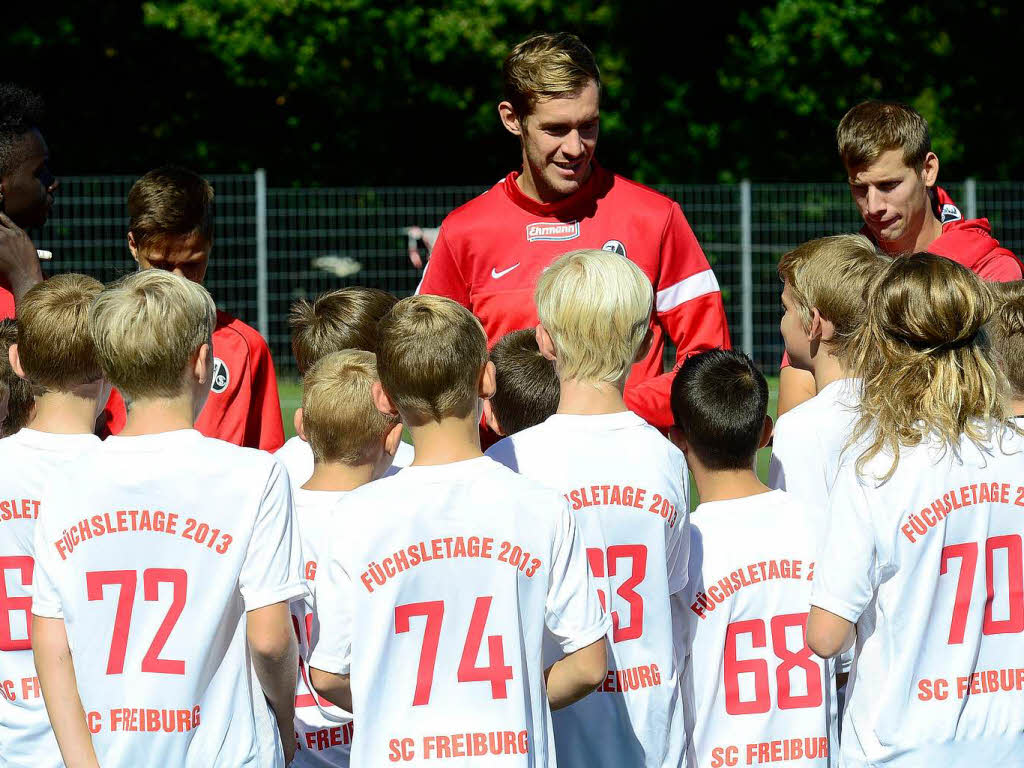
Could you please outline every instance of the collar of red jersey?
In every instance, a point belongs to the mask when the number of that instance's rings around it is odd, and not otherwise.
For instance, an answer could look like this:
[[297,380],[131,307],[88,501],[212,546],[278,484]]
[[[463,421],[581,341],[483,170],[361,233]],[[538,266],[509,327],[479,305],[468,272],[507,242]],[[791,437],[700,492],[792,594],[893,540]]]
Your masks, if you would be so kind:
[[511,201],[519,207],[531,213],[541,216],[554,216],[563,211],[571,209],[582,200],[588,200],[592,197],[599,182],[607,173],[596,160],[591,160],[592,168],[591,173],[584,185],[575,193],[566,198],[553,203],[546,203],[535,200],[523,193],[517,182],[517,178],[521,175],[521,171],[514,171],[508,174],[503,183],[504,189]]

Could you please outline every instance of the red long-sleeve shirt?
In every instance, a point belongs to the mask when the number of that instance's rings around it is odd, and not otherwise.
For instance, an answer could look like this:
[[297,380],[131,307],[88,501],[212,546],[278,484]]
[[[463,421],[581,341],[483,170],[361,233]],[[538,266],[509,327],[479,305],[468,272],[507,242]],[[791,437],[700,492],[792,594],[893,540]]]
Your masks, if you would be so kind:
[[667,428],[673,421],[669,403],[672,373],[665,373],[662,360],[667,336],[677,347],[677,365],[690,353],[730,344],[725,314],[718,282],[679,205],[662,194],[596,166],[580,191],[557,203],[540,203],[520,192],[514,172],[480,196],[450,213],[443,222],[418,293],[444,295],[466,306],[480,319],[491,345],[507,332],[534,326],[538,320],[533,295],[538,275],[559,256],[573,249],[595,248],[615,251],[635,262],[650,279],[655,291],[655,309],[651,323],[655,339],[649,355],[635,365],[626,383],[625,400],[630,408],[657,428]]

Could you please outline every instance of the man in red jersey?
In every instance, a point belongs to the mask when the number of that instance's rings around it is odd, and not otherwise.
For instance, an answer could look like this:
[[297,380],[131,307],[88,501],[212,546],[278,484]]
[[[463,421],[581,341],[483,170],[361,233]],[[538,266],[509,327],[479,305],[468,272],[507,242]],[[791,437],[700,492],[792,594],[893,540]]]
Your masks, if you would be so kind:
[[730,344],[719,284],[679,206],[669,198],[601,168],[594,159],[599,127],[600,74],[592,53],[576,36],[563,33],[535,35],[516,46],[503,64],[505,99],[497,107],[503,126],[520,140],[524,165],[482,195],[450,213],[443,223],[418,292],[448,296],[470,309],[482,322],[491,346],[507,332],[537,325],[533,294],[539,273],[567,250],[601,247],[630,259],[641,268],[654,285],[656,304],[651,323],[654,339],[650,353],[633,367],[624,392],[627,406],[650,423],[664,429],[673,424],[669,401],[672,374],[664,374],[662,361],[666,337],[675,344],[679,362],[690,353]]
[[[275,373],[269,349],[265,341],[254,328],[218,309],[213,338],[214,368],[210,395],[195,424],[195,428],[203,434],[242,446],[274,451],[284,444],[283,426]],[[166,167],[149,172],[134,184],[128,195],[129,227],[127,246],[141,269],[155,268],[170,271],[199,284],[203,283],[212,246],[212,187],[196,173],[180,168]],[[101,433],[117,434],[125,424],[125,403],[115,389],[102,417],[104,423]]]
[[[864,222],[861,232],[887,254],[894,256],[926,251],[953,260],[989,281],[1006,282],[1022,279],[1022,262],[992,236],[990,223],[986,218],[967,220],[946,192],[936,185],[940,162],[931,148],[928,124],[918,112],[909,106],[894,102],[867,101],[849,109],[837,128],[838,152],[848,175],[851,193]],[[780,415],[815,395],[814,380],[810,372],[791,367],[785,357],[780,375],[778,411]]]
[[38,95],[12,84],[0,84],[0,319],[15,318],[15,300],[43,278],[36,249],[25,230],[42,226],[48,218],[59,183],[49,170],[47,145],[39,130],[43,107]]

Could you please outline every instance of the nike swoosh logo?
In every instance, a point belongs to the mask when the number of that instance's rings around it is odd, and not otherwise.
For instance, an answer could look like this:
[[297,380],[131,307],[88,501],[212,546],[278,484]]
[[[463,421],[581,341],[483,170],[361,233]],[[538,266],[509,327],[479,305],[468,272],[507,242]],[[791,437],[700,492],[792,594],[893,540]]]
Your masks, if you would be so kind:
[[498,279],[502,277],[517,268],[521,263],[517,263],[512,266],[506,269],[501,271],[497,271],[492,267],[491,275],[493,279]]

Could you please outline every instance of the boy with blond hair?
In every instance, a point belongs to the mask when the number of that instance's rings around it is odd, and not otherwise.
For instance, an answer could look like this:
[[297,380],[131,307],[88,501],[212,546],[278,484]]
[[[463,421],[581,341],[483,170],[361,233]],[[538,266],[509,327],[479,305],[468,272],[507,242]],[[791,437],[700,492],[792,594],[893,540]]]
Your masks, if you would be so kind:
[[764,377],[748,357],[736,351],[714,350],[689,358],[677,373],[670,396],[676,424],[669,434],[685,453],[701,499],[692,517],[689,581],[685,602],[686,652],[690,654],[686,686],[694,701],[693,742],[698,766],[757,765],[780,759],[803,768],[834,766],[836,741],[833,665],[811,654],[804,640],[815,559],[826,529],[824,504],[809,505],[788,492],[768,489],[756,475],[756,454],[772,435],[772,420],[767,416],[768,388]]
[[[360,350],[346,350],[328,354],[317,361],[304,375],[302,408],[297,412],[298,432],[311,448],[314,459],[313,475],[301,486],[294,489],[294,504],[301,535],[305,576],[309,584],[314,584],[323,556],[336,504],[351,491],[382,476],[390,466],[401,437],[402,425],[394,416],[381,413],[374,404],[372,386],[378,379],[375,354]],[[300,661],[295,703],[296,711],[295,728],[299,746],[292,766],[307,767],[348,766],[352,739],[352,716],[320,698],[321,713],[302,660],[308,654],[314,618],[312,600],[291,603],[292,618],[299,637]]]
[[777,269],[783,284],[781,330],[792,366],[808,371],[814,378],[817,395],[779,417],[775,430],[768,482],[772,488],[786,490],[813,504],[826,504],[838,468],[840,455],[855,416],[860,384],[849,371],[852,341],[865,315],[865,296],[871,282],[892,259],[882,254],[863,235],[839,235],[809,241],[782,256]]
[[[411,433],[416,457],[411,467],[351,492],[336,507],[316,585],[313,651],[309,660],[313,685],[322,696],[359,716],[352,765],[384,765],[389,762],[468,758],[473,766],[554,766],[549,712],[589,694],[604,676],[608,617],[601,609],[586,567],[585,546],[574,519],[562,499],[482,455],[479,444],[480,399],[494,393],[494,375],[481,325],[464,307],[441,297],[419,296],[401,300],[381,322],[374,400],[383,414],[398,414]],[[542,642],[546,630],[567,655],[546,669],[542,664]]]
[[563,255],[541,274],[535,294],[540,323],[536,331],[539,348],[554,364],[561,388],[557,412],[544,422],[493,445],[488,454],[526,476],[560,492],[569,501],[589,545],[588,560],[594,577],[601,581],[601,601],[612,615],[611,662],[596,694],[558,714],[553,722],[560,766],[678,766],[686,760],[687,746],[672,599],[685,588],[688,546],[688,494],[685,459],[680,451],[625,405],[622,391],[633,364],[647,354],[654,295],[649,281],[635,264],[608,250],[578,250]]
[[217,317],[213,301],[201,285],[159,269],[132,274],[104,290],[91,304],[89,326],[102,374],[133,401],[125,428],[68,467],[36,527],[32,643],[43,695],[62,755],[68,765],[285,766],[295,751],[293,724],[297,655],[288,602],[307,594],[301,571],[301,549],[284,470],[270,455],[203,436],[192,427],[207,398],[213,374],[211,338]]
[[1024,420],[1024,280],[1006,283],[994,283],[989,286],[997,303],[997,308],[995,314],[987,327],[1003,371],[1009,383],[1012,410],[1018,421]]
[[514,434],[544,421],[557,410],[560,390],[560,386],[551,361],[544,357],[538,346],[535,330],[531,328],[511,332],[502,337],[492,349],[489,356],[495,368],[496,388],[494,395],[484,402],[484,415],[486,423],[495,434],[503,437]]
[[20,301],[16,339],[9,347],[10,368],[38,391],[35,413],[29,424],[10,437],[0,440],[0,464],[3,468],[3,499],[0,503],[0,595],[5,603],[0,609],[0,679],[4,696],[0,699],[0,754],[3,765],[37,768],[62,765],[44,705],[32,657],[30,610],[34,582],[38,583],[33,546],[33,531],[40,515],[51,514],[55,480],[61,483],[68,468],[101,443],[93,434],[93,426],[108,390],[101,373],[87,322],[89,306],[103,288],[94,278],[66,273],[32,287]]
[[[292,350],[299,373],[304,376],[319,360],[330,353],[350,349],[375,353],[377,348],[377,323],[397,303],[397,298],[382,290],[359,286],[352,286],[321,294],[312,301],[301,299],[292,305],[289,315],[289,324],[292,334]],[[295,419],[296,436],[291,438],[274,455],[287,468],[293,489],[301,487],[310,477],[314,468],[314,457],[308,442],[301,436],[300,423],[301,413],[296,410]],[[407,466],[412,460],[412,448],[402,441],[398,446],[394,461],[396,467]]]

